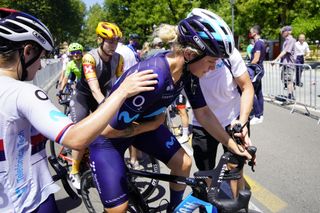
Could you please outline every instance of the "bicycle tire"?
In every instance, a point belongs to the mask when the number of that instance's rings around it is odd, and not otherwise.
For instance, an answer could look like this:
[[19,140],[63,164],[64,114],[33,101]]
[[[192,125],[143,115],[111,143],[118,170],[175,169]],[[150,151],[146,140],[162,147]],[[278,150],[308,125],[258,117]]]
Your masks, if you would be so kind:
[[[84,172],[81,178],[81,188],[80,190],[82,199],[89,213],[104,212],[104,208],[102,204],[94,183],[91,170],[86,170],[88,171]],[[99,212],[98,210],[99,208]]]
[[[145,200],[146,199],[150,197],[155,190],[158,184],[159,180],[153,179],[144,178],[140,177],[135,177],[131,176],[132,180],[131,181],[135,183],[136,187],[140,190],[140,192]],[[155,173],[160,173],[160,165],[158,160],[151,156],[146,154],[144,154],[144,159],[141,165],[143,165],[143,170]],[[127,167],[130,167],[128,163],[127,162]]]

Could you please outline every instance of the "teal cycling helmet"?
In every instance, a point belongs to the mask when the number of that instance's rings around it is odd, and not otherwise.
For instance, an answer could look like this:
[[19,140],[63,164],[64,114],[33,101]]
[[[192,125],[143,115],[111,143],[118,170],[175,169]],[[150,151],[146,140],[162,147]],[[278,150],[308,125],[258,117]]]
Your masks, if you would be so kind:
[[82,54],[83,50],[83,46],[81,44],[77,43],[71,43],[68,48],[69,53],[73,54],[71,53],[73,52],[77,52],[81,51]]

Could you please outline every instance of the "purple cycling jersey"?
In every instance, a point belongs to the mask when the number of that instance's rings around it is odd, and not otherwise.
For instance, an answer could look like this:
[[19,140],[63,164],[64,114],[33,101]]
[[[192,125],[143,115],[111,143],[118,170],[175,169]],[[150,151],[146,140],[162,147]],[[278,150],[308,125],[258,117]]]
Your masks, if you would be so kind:
[[154,91],[144,92],[136,95],[132,97],[127,99],[121,107],[110,123],[112,127],[119,130],[124,129],[128,126],[134,121],[141,121],[149,119],[164,112],[167,106],[169,106],[176,98],[180,93],[184,85],[188,79],[187,74],[183,75],[178,82],[174,83],[170,72],[170,68],[165,56],[167,52],[157,54],[157,55],[137,64],[126,71],[115,84],[112,90],[113,91],[119,86],[126,77],[134,72],[138,71],[151,70],[158,74],[158,83]]

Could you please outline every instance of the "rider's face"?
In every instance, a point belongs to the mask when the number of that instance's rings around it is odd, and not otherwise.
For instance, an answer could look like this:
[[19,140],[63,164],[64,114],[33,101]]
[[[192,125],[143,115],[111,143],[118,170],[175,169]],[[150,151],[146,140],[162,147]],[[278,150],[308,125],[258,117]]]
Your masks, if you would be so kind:
[[216,61],[218,58],[210,56],[206,56],[201,59],[195,62],[190,64],[189,67],[192,74],[200,78],[201,77],[210,70],[214,70]]
[[[38,59],[27,68],[28,75],[27,76],[27,81],[33,80],[38,70],[40,70],[42,68],[41,65],[41,58],[43,58],[45,54],[45,51],[43,50],[41,50],[41,53]],[[27,55],[25,55],[25,61],[27,62],[37,55],[37,50],[32,49],[31,52],[31,54]]]
[[117,47],[118,43],[118,39],[104,39],[103,45],[102,47],[105,52],[109,55],[112,56],[115,51]]

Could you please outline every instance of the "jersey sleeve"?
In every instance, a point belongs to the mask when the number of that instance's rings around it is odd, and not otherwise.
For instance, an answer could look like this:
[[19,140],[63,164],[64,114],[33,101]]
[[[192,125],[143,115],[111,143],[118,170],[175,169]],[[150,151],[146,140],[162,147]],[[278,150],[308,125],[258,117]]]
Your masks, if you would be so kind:
[[199,80],[197,77],[192,75],[190,79],[188,79],[185,83],[184,89],[190,103],[193,109],[195,109],[203,107],[207,105],[202,92]]
[[63,113],[57,109],[49,99],[46,93],[39,88],[31,84],[25,87],[18,97],[17,102],[18,111],[21,117],[26,118],[36,130],[51,140],[61,143],[64,135],[68,128],[73,124],[71,120]]
[[85,79],[88,81],[90,81],[96,79],[97,79],[96,70],[96,63],[94,57],[90,54],[85,54],[82,59],[83,70]]
[[240,52],[235,48],[233,53],[230,57],[231,71],[233,75],[234,78],[240,77],[241,75],[247,71],[247,68],[244,61],[241,56]]
[[70,75],[72,68],[71,61],[67,63],[65,71],[65,75],[64,76],[68,77]]

